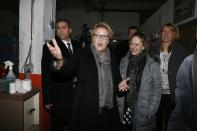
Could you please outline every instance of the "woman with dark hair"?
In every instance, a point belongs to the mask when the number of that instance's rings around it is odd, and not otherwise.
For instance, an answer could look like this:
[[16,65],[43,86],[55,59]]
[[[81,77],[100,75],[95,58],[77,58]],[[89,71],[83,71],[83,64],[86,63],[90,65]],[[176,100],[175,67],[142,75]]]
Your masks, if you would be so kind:
[[130,49],[126,56],[122,58],[120,66],[120,71],[121,75],[124,80],[119,84],[119,91],[125,92],[125,96],[124,113],[122,118],[124,127],[125,127],[125,131],[156,131],[156,113],[159,105],[161,94],[161,80],[159,66],[159,61],[155,61],[148,53],[149,47],[150,46],[147,39],[146,35],[140,32],[136,32],[130,40]]

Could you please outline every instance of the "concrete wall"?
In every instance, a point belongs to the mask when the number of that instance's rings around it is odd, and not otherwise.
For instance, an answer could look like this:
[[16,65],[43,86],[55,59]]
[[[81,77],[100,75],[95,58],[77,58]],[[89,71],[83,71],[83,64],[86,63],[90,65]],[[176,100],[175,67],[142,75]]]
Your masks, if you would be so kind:
[[[159,32],[162,25],[168,22],[169,22],[173,23],[174,11],[174,0],[169,0],[159,8],[142,26],[141,24],[141,29],[146,32],[152,34],[157,33]],[[178,23],[176,25],[178,26],[194,20],[197,19],[197,1],[195,0],[195,7],[194,16]]]
[[174,2],[173,0],[169,0],[157,10],[142,26],[141,24],[141,30],[145,31],[146,32],[151,34],[153,33],[157,33],[159,32],[162,25],[168,22],[172,22],[173,24],[173,14]]
[[[35,0],[32,4],[31,1],[24,0],[20,0],[20,8],[19,15],[20,13],[19,26],[19,69],[21,70],[26,59],[29,49],[31,42],[32,44],[32,50],[31,54],[32,56],[32,62],[34,66],[33,69],[33,74],[40,74],[41,72],[41,65],[42,49],[44,42],[45,44],[45,39],[52,39],[54,36],[54,29],[53,29],[49,26],[50,20],[53,21],[55,17],[52,13],[53,11],[52,0]],[[33,9],[32,15],[31,12],[31,6]],[[31,37],[31,33],[32,31],[32,35]]]

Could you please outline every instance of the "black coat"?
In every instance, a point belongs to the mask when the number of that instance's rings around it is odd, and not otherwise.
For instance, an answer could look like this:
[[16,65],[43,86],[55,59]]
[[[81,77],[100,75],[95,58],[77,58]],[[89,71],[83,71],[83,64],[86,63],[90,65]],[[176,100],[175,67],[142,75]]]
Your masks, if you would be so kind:
[[170,90],[172,101],[175,102],[175,94],[176,82],[176,78],[178,70],[181,64],[185,57],[189,55],[189,53],[187,50],[186,45],[183,44],[186,44],[181,41],[181,40],[177,40],[177,41],[174,42],[176,43],[173,43],[171,54],[169,59],[168,68],[168,77]]
[[[42,74],[42,92],[44,105],[51,104],[53,105],[53,108],[52,108],[54,112],[60,112],[66,113],[67,118],[64,118],[68,120],[69,120],[70,116],[71,109],[73,100],[74,93],[73,82],[73,76],[66,77],[57,73],[52,71],[50,67],[50,64],[53,59],[54,59],[50,52],[49,52],[48,48],[45,43],[45,45],[43,47],[43,51],[41,64]],[[58,44],[59,45],[63,55],[65,58],[69,58],[70,56],[67,48],[63,42],[57,37],[56,36],[56,40]],[[75,52],[78,47],[78,43],[76,41],[72,40],[71,41],[73,48],[73,52]]]
[[[73,105],[71,123],[70,127],[70,131],[95,131],[99,130],[105,131],[104,127],[100,126],[99,125],[99,101],[98,77],[98,73],[97,66],[95,61],[94,56],[90,48],[91,47],[87,47],[79,51],[70,59],[65,61],[64,63],[67,63],[58,71],[65,74],[70,75],[76,71],[77,73],[77,83],[74,101]],[[120,120],[117,105],[117,101],[116,96],[118,89],[118,84],[121,80],[121,79],[118,66],[118,62],[116,58],[112,52],[110,52],[111,60],[111,65],[112,75],[114,87],[114,100],[113,117],[112,122],[114,127],[113,131],[118,130],[116,131],[120,131]]]

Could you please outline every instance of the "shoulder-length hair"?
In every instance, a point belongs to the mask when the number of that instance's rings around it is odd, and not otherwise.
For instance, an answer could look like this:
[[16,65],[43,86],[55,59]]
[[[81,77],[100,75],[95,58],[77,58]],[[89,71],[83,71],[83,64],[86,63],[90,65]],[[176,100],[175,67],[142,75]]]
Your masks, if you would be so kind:
[[163,25],[160,31],[160,51],[164,51],[163,43],[161,34],[162,34],[164,27],[166,27],[170,29],[174,34],[174,39],[173,37],[172,43],[168,48],[168,52],[170,52],[171,51],[173,42],[177,40],[178,38],[179,40],[179,32],[177,27],[171,23],[165,23],[167,24]]

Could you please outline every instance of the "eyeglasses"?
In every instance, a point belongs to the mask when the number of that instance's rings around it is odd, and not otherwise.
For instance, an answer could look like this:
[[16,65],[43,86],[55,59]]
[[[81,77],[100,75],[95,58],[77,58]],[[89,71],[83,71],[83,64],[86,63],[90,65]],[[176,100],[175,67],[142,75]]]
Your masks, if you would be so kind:
[[108,40],[109,39],[109,35],[105,35],[97,34],[93,34],[93,36],[97,39],[101,39]]

